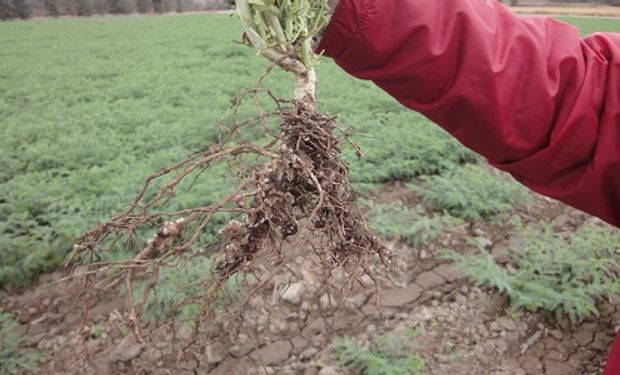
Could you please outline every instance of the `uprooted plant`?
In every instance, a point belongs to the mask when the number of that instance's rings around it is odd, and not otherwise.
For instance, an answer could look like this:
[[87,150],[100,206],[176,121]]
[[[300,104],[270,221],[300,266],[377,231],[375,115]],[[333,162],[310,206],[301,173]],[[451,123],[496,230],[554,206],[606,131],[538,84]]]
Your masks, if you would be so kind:
[[[363,273],[371,276],[374,265],[388,263],[390,255],[368,228],[355,202],[356,194],[348,179],[348,169],[339,157],[342,139],[349,141],[349,131],[338,126],[334,117],[317,112],[315,104],[316,77],[313,66],[317,59],[311,52],[311,40],[328,21],[328,1],[290,0],[237,0],[237,11],[245,29],[243,41],[278,66],[294,74],[296,82],[294,100],[281,99],[262,86],[262,76],[256,88],[244,91],[233,99],[230,114],[223,123],[219,142],[212,147],[148,177],[138,195],[125,212],[114,216],[83,235],[71,259],[72,264],[87,263],[89,268],[80,274],[86,279],[85,300],[89,290],[107,289],[120,284],[125,287],[128,308],[123,317],[139,339],[144,339],[144,326],[140,319],[147,299],[159,281],[159,267],[178,266],[208,249],[217,249],[219,256],[213,273],[205,277],[201,294],[188,296],[179,305],[191,303],[200,305],[200,313],[195,321],[195,328],[201,326],[212,312],[219,292],[233,276],[253,275],[252,290],[256,291],[277,272],[287,267],[286,260],[292,247],[303,248],[318,259],[324,272],[323,286],[330,290],[330,272],[338,267],[348,275],[348,282],[339,289],[350,288]],[[219,165],[235,169],[239,184],[218,201],[201,207],[183,208],[175,200],[175,190],[202,177]],[[269,136],[262,144],[239,142],[239,134],[249,127],[260,127]],[[206,242],[205,229],[222,218],[222,214],[228,216],[217,241]],[[238,108],[250,101],[258,112],[255,116],[242,120],[237,119]],[[129,259],[110,261],[105,254],[119,248],[135,252]],[[272,271],[258,275],[256,269],[267,262],[274,266]],[[133,295],[134,285],[139,279],[143,286],[140,295]],[[273,109],[264,110],[265,97],[273,104]]]

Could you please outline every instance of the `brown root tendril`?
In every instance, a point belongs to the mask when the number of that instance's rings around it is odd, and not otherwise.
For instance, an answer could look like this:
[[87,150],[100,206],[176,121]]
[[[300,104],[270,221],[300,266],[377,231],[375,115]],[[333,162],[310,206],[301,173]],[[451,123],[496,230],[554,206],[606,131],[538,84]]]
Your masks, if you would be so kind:
[[[212,275],[205,275],[203,293],[180,302],[171,313],[187,303],[198,303],[202,308],[195,322],[196,335],[200,326],[213,317],[211,313],[223,285],[232,277],[254,275],[257,280],[246,285],[254,291],[260,290],[287,264],[286,260],[292,247],[303,247],[320,262],[324,279],[321,283],[323,290],[333,290],[330,275],[337,268],[344,269],[352,280],[371,271],[378,264],[389,265],[390,253],[369,229],[356,202],[356,193],[349,180],[347,165],[339,158],[343,141],[336,134],[350,143],[349,134],[337,125],[334,117],[319,113],[307,102],[278,99],[268,90],[260,87],[240,93],[232,102],[230,113],[233,119],[222,133],[218,144],[148,177],[138,195],[126,211],[82,235],[69,261],[71,265],[86,264],[87,270],[73,276],[84,278],[83,306],[87,306],[88,294],[94,290],[108,289],[118,285],[124,285],[127,304],[124,318],[139,340],[147,340],[153,335],[140,320],[147,297],[157,285],[160,266],[178,267],[183,262],[208,251],[221,253]],[[237,174],[241,181],[231,193],[206,206],[166,211],[163,207],[172,200],[180,184],[197,178],[218,163],[236,164],[245,168]],[[262,126],[272,138],[263,145],[235,143],[240,130],[251,126]],[[233,216],[219,231],[220,238],[214,243],[204,243],[201,236],[217,214],[227,213]],[[134,253],[131,259],[111,262],[103,261],[103,254],[119,246]],[[249,97],[258,110],[257,116],[241,121],[235,118],[240,107]],[[271,98],[276,108],[268,113],[258,104],[260,95]],[[139,280],[148,280],[141,298],[133,297],[133,286]],[[229,322],[242,321],[243,308],[238,308],[237,315],[230,311]],[[268,258],[272,268],[269,272],[256,272]],[[139,233],[150,230],[152,234],[146,243],[140,240]],[[275,119],[280,123],[275,130],[266,124]]]

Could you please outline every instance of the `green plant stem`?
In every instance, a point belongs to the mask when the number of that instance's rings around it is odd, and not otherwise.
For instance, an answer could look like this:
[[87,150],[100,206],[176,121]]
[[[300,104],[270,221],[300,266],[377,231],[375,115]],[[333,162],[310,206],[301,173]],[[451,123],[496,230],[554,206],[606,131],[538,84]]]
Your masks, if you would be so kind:
[[261,54],[287,71],[295,73],[295,99],[314,103],[315,98],[316,76],[313,66],[316,60],[313,54],[311,39],[328,22],[329,8],[326,0],[320,0],[311,2],[307,0],[298,0],[294,2],[290,0],[238,0],[236,4],[237,12],[241,21],[250,44]]

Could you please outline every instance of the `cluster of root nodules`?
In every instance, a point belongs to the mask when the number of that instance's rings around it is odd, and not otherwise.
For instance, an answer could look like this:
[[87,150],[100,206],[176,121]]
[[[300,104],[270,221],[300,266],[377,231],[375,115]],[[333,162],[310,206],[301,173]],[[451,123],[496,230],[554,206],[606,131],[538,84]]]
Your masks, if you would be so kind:
[[[266,90],[251,90],[234,99],[231,113],[235,114],[244,97],[251,96],[259,112],[257,116],[246,120],[229,122],[217,144],[147,178],[139,194],[127,210],[86,233],[75,247],[72,262],[88,264],[77,276],[84,277],[86,289],[82,300],[87,321],[88,292],[121,285],[127,295],[127,307],[122,317],[140,339],[146,338],[148,333],[140,319],[147,300],[159,283],[160,267],[179,267],[182,262],[192,262],[192,257],[201,256],[209,249],[217,258],[212,274],[204,276],[202,294],[190,297],[168,312],[173,320],[176,310],[186,303],[199,304],[201,310],[194,323],[197,328],[213,317],[219,293],[232,277],[253,275],[246,302],[279,272],[288,270],[299,278],[299,274],[287,266],[291,258],[299,256],[299,249],[304,249],[304,257],[313,257],[321,269],[318,276],[321,290],[343,295],[361,276],[373,278],[372,271],[378,265],[388,265],[391,256],[370,231],[356,202],[356,194],[348,178],[348,169],[339,156],[343,140],[349,141],[348,133],[337,125],[334,118],[317,112],[311,103],[280,100]],[[236,166],[239,183],[233,191],[207,206],[167,210],[183,185],[191,187],[198,178],[219,178],[208,174],[209,170],[222,163],[229,169]],[[239,141],[245,128],[261,126],[272,138],[260,146]],[[222,213],[234,218],[219,228],[219,235],[213,243],[203,242],[205,232]],[[107,262],[103,253],[120,249],[132,255],[121,261]],[[263,93],[276,104],[270,113],[258,106],[256,98]],[[332,270],[348,275],[348,282],[332,284]],[[134,285],[139,282],[144,286],[141,295],[133,295]],[[243,300],[238,306],[239,318],[243,313]],[[242,321],[228,316],[228,321]],[[280,124],[273,127],[274,118]]]
[[384,261],[387,255],[377,238],[371,233],[355,205],[355,193],[348,179],[348,170],[339,158],[341,141],[334,134],[336,127],[333,118],[320,114],[304,103],[296,103],[293,108],[281,114],[282,120],[280,138],[282,142],[278,147],[277,154],[269,164],[254,173],[252,184],[256,191],[248,213],[242,222],[232,221],[220,231],[229,241],[226,250],[226,258],[218,267],[225,275],[237,272],[253,260],[256,254],[263,250],[275,250],[280,247],[272,245],[295,235],[302,239],[317,238],[318,231],[324,240],[320,243],[322,255],[329,255],[329,262],[338,265],[362,261],[370,255],[379,255]]

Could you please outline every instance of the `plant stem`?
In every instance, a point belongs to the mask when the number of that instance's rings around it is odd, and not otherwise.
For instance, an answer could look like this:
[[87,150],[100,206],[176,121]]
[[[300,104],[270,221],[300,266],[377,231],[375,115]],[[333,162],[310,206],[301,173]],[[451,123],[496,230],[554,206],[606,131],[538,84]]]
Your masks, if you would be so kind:
[[316,3],[310,2],[315,0],[298,0],[294,2],[290,0],[283,0],[270,3],[252,2],[252,0],[236,0],[237,12],[251,44],[264,56],[284,69],[295,74],[295,83],[294,98],[314,107],[315,103],[316,83],[316,73],[313,67],[314,63],[311,41],[312,36],[317,33],[326,18],[322,13],[328,9],[326,0]]
[[294,97],[296,100],[303,101],[313,107],[315,106],[316,80],[316,73],[313,67],[302,73],[296,73],[295,75],[296,81]]

